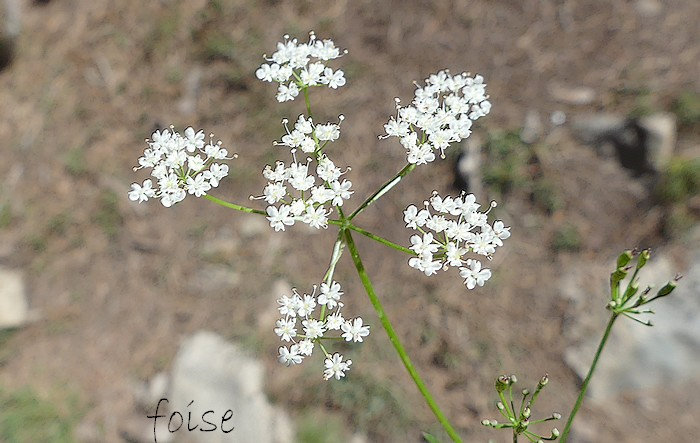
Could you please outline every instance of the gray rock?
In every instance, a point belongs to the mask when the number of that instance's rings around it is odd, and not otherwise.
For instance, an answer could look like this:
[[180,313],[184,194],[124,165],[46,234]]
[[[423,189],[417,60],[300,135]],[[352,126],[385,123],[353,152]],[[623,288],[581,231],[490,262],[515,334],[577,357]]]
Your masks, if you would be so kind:
[[613,150],[620,164],[637,175],[645,173],[657,173],[665,169],[673,153],[676,140],[676,125],[675,118],[672,114],[664,113],[659,113],[637,119],[628,119],[612,114],[597,114],[581,116],[575,119],[572,127],[574,134],[584,143],[595,145],[600,154],[608,150]]
[[[689,379],[700,379],[700,252],[696,249],[691,267],[672,295],[646,306],[656,312],[648,317],[655,326],[646,327],[624,317],[618,319],[600,361],[593,381],[589,387],[589,394],[595,401],[613,397],[624,391],[652,389],[667,386],[680,386]],[[589,305],[590,294],[607,293],[604,283],[596,287],[583,273],[574,270],[564,279],[562,289],[567,297],[577,301],[576,312],[587,312],[575,318],[573,324],[566,328],[568,340],[574,343],[565,352],[565,361],[581,378],[585,377],[609,314],[600,306]],[[656,254],[645,267],[640,278],[640,288],[650,284],[661,286],[675,275],[675,268],[669,259]]]
[[454,172],[455,176],[454,183],[457,188],[477,195],[482,195],[481,152],[482,141],[476,134],[472,134],[461,146],[461,150],[454,167]]
[[592,103],[595,99],[595,92],[592,88],[586,87],[576,87],[559,85],[555,85],[549,88],[550,94],[554,100],[562,103],[574,105],[586,105]]
[[572,125],[573,132],[582,142],[590,144],[599,143],[624,128],[626,120],[624,117],[615,114],[605,113],[597,113],[595,114],[587,114],[574,118]]
[[19,271],[4,268],[0,268],[0,329],[10,328],[14,328],[22,326],[29,320],[29,315],[28,304],[26,298],[25,287],[22,275]]
[[191,410],[193,419],[199,418],[199,426],[203,425],[201,418],[203,413],[208,410],[214,410],[213,414],[207,415],[207,419],[220,425],[222,416],[230,409],[233,413],[232,418],[225,423],[226,428],[235,426],[231,433],[223,433],[220,428],[213,432],[186,431],[187,422],[176,434],[177,441],[196,442],[242,442],[255,441],[256,443],[291,442],[294,435],[291,423],[287,415],[269,403],[263,391],[264,372],[261,363],[249,356],[237,346],[210,332],[201,331],[184,341],[176,357],[172,373],[171,391],[169,396],[171,413],[176,410],[182,413],[187,419],[187,413]]
[[540,137],[543,129],[543,125],[540,116],[538,112],[534,110],[529,110],[526,114],[524,124],[522,129],[520,133],[520,137],[523,142],[529,144],[535,143]]
[[4,33],[7,37],[14,39],[19,35],[21,28],[21,0],[3,0],[4,12],[4,25],[0,33]]
[[672,157],[676,142],[676,120],[674,115],[670,113],[656,113],[654,114],[640,118],[638,122],[639,127],[643,129],[646,135],[645,140],[648,161],[650,165],[655,171],[659,172],[664,170]]

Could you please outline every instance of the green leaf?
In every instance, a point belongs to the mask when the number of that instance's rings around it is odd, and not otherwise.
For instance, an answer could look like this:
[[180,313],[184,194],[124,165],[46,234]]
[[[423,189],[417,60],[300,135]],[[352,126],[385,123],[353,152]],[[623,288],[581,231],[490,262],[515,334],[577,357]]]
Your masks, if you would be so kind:
[[440,440],[431,434],[427,432],[423,432],[423,437],[427,443],[441,443]]

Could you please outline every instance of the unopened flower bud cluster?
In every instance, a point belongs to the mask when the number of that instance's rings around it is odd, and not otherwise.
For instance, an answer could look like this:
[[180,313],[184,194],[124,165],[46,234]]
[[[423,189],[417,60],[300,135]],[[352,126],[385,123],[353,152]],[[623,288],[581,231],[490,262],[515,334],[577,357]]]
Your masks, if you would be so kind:
[[496,248],[503,245],[503,241],[510,236],[509,227],[505,227],[502,221],[498,220],[491,225],[488,220],[488,212],[496,205],[494,201],[486,212],[479,211],[480,206],[473,194],[463,194],[457,197],[447,196],[443,198],[435,192],[429,200],[424,202],[425,208],[419,210],[415,205],[410,205],[404,212],[404,219],[406,226],[420,232],[410,238],[411,244],[410,248],[418,255],[409,260],[409,265],[423,272],[429,276],[435,274],[441,269],[447,270],[450,266],[459,267],[461,277],[465,279],[465,284],[468,289],[474,289],[477,285],[482,286],[491,276],[491,270],[484,268],[479,260],[465,257],[468,253],[480,255],[490,259]]
[[221,142],[213,142],[211,134],[208,143],[202,130],[195,132],[192,127],[188,127],[181,136],[171,125],[170,130],[154,131],[151,140],[146,141],[148,146],[144,151],[144,155],[137,160],[140,166],[133,169],[152,168],[151,174],[158,184],[154,188],[152,179],[146,179],[141,185],[133,183],[128,197],[133,201],[143,202],[151,198],[159,198],[165,207],[169,207],[185,198],[188,193],[199,197],[205,195],[210,189],[218,186],[220,181],[229,174],[229,166],[216,161],[230,160],[227,150],[221,146]]
[[480,75],[472,77],[466,73],[451,75],[446,69],[432,75],[425,80],[425,86],[417,86],[414,98],[410,106],[400,107],[400,100],[396,98],[397,106],[397,116],[391,118],[385,126],[386,137],[394,136],[399,138],[401,143],[406,150],[408,162],[417,165],[426,164],[435,160],[437,150],[444,159],[444,151],[453,143],[457,143],[471,135],[472,122],[490,113],[491,105],[486,94],[486,85]]
[[345,372],[349,370],[352,360],[344,360],[342,355],[338,353],[330,354],[322,343],[324,339],[335,338],[339,337],[348,342],[363,342],[363,338],[369,335],[369,326],[363,324],[363,318],[345,319],[340,309],[345,305],[340,301],[343,293],[339,283],[333,281],[329,284],[321,283],[317,296],[315,285],[311,294],[300,294],[294,289],[291,296],[282,296],[278,301],[279,311],[282,316],[276,323],[275,332],[283,342],[290,342],[290,346],[280,346],[278,360],[287,366],[301,364],[304,358],[312,354],[316,344],[321,348],[326,357],[324,361],[324,377],[327,381],[332,378],[339,379],[345,376]]
[[310,37],[308,43],[300,43],[295,39],[289,40],[289,36],[285,36],[285,41],[277,44],[277,51],[269,58],[265,57],[268,63],[264,63],[256,72],[257,78],[264,81],[278,83],[278,92],[276,97],[279,102],[291,101],[296,98],[301,90],[307,87],[324,86],[334,89],[345,85],[346,81],[342,70],[334,70],[324,63],[342,56],[340,49],[335,46],[332,40],[326,39],[321,41],[317,40],[314,33],[310,33]]

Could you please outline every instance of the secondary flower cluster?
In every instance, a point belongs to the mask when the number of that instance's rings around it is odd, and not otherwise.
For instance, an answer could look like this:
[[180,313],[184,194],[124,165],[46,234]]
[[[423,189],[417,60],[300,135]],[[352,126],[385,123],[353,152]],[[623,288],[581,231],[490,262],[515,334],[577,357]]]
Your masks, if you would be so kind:
[[[305,153],[312,153],[322,151],[328,143],[337,140],[340,135],[340,128],[339,124],[329,122],[325,124],[314,124],[311,117],[307,118],[302,113],[298,118],[294,125],[294,129],[290,131],[288,125],[288,120],[284,118],[283,123],[286,133],[279,142],[274,143],[281,146],[286,146],[292,149],[300,149]],[[339,119],[340,123],[344,120],[344,116],[340,115]]]
[[181,136],[171,125],[170,130],[154,131],[151,140],[146,140],[148,146],[138,161],[140,166],[134,168],[135,171],[142,168],[152,168],[151,174],[157,182],[157,187],[153,187],[153,180],[147,179],[140,185],[133,182],[129,196],[130,200],[141,202],[146,201],[150,198],[159,198],[165,207],[169,207],[185,198],[188,193],[200,197],[212,188],[218,186],[220,181],[228,175],[229,169],[228,165],[215,162],[219,160],[229,160],[234,157],[227,157],[228,151],[222,147],[221,141],[213,142],[211,134],[208,144],[202,131],[195,132],[192,127],[188,127]]
[[302,89],[307,87],[324,85],[334,89],[345,85],[346,81],[343,71],[330,68],[324,62],[338,58],[342,55],[332,40],[326,39],[321,41],[317,40],[315,34],[311,31],[308,43],[300,43],[295,39],[289,40],[289,36],[285,34],[284,41],[277,44],[277,50],[270,58],[264,57],[268,62],[263,64],[256,72],[257,78],[264,81],[278,83],[277,101],[282,102],[294,100]]
[[[441,197],[435,191],[429,201],[424,202],[425,208],[420,210],[412,204],[404,212],[404,219],[407,227],[419,231],[421,235],[412,235],[410,248],[418,255],[409,260],[409,265],[423,272],[429,276],[435,274],[441,269],[447,270],[449,266],[459,267],[461,277],[465,279],[465,285],[469,290],[482,285],[491,277],[491,270],[482,267],[481,261],[471,258],[464,259],[466,254],[471,253],[485,256],[490,259],[496,248],[503,245],[502,241],[510,236],[509,227],[505,227],[502,221],[498,220],[491,225],[488,221],[488,211],[497,205],[493,201],[486,212],[480,212],[474,194],[463,194],[457,197]],[[430,208],[436,212],[431,215]]]
[[[290,132],[285,123],[287,133],[278,145],[290,147],[293,159],[289,166],[279,160],[274,167],[267,165],[263,171],[263,175],[268,181],[260,198],[265,200],[269,205],[266,210],[269,223],[277,231],[284,231],[286,227],[300,221],[318,229],[328,227],[328,217],[332,212],[331,206],[340,206],[352,196],[351,182],[340,177],[344,174],[322,151],[326,143],[338,139],[340,133],[338,124],[313,125],[311,118],[305,118],[302,114],[297,121],[294,129]],[[297,148],[306,153],[313,153],[314,158],[307,158],[305,163],[297,162],[296,153]]]
[[[353,361],[344,359],[341,354],[335,353],[331,355],[322,343],[323,339],[334,339],[341,338],[348,342],[363,342],[363,338],[369,335],[369,326],[363,324],[362,317],[346,320],[341,313],[341,309],[344,305],[340,300],[343,293],[339,283],[333,281],[329,284],[321,283],[317,296],[315,285],[311,294],[299,294],[294,288],[291,296],[282,296],[278,301],[280,313],[283,317],[277,321],[274,331],[283,342],[291,342],[291,346],[280,346],[279,351],[279,362],[287,366],[300,364],[304,358],[311,355],[317,343],[326,357],[324,361],[324,377],[327,381],[331,378],[340,379],[345,375]],[[301,323],[302,332],[298,331],[298,323]],[[320,313],[314,313],[320,305]],[[333,338],[332,331],[338,331]]]
[[472,77],[465,73],[454,75],[445,70],[432,75],[425,81],[426,85],[417,87],[412,105],[400,107],[400,101],[397,97],[397,117],[392,117],[384,127],[387,134],[382,137],[397,136],[406,150],[408,162],[417,165],[426,164],[435,160],[435,151],[439,151],[443,159],[445,150],[452,143],[461,141],[471,134],[472,121],[488,114],[492,104],[487,100],[486,89],[482,76],[478,75]]

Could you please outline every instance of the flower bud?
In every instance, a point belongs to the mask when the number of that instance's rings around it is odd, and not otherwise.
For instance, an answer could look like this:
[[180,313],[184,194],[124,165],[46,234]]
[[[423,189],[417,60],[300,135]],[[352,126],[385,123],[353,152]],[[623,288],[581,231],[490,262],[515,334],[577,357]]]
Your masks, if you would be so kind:
[[621,254],[620,255],[617,260],[617,268],[621,268],[627,265],[631,260],[633,256],[632,251],[628,250],[626,251],[625,251]]
[[542,388],[543,387],[547,385],[548,381],[548,374],[545,374],[541,379],[538,384],[538,387]]
[[644,249],[646,250],[641,251],[640,255],[639,255],[636,267],[637,269],[641,269],[646,263],[649,260],[650,256],[650,250],[648,249]]
[[485,426],[490,426],[490,421],[487,419],[485,419],[481,421],[481,424]]
[[552,418],[556,420],[562,419],[561,418],[561,414],[556,412],[555,411],[552,415]]
[[663,287],[659,290],[656,297],[663,297],[668,295],[671,294],[676,287],[676,283],[675,280],[669,282]]
[[510,383],[510,379],[507,375],[502,375],[497,378],[497,379],[495,383],[495,387],[498,393],[502,392],[508,387]]
[[496,405],[499,410],[504,410],[504,408],[505,408],[503,403],[499,401]]
[[559,437],[560,433],[558,429],[557,428],[553,428],[551,433],[552,437],[556,438]]
[[527,419],[528,418],[530,417],[531,413],[531,411],[529,407],[526,407],[523,412],[523,417]]

